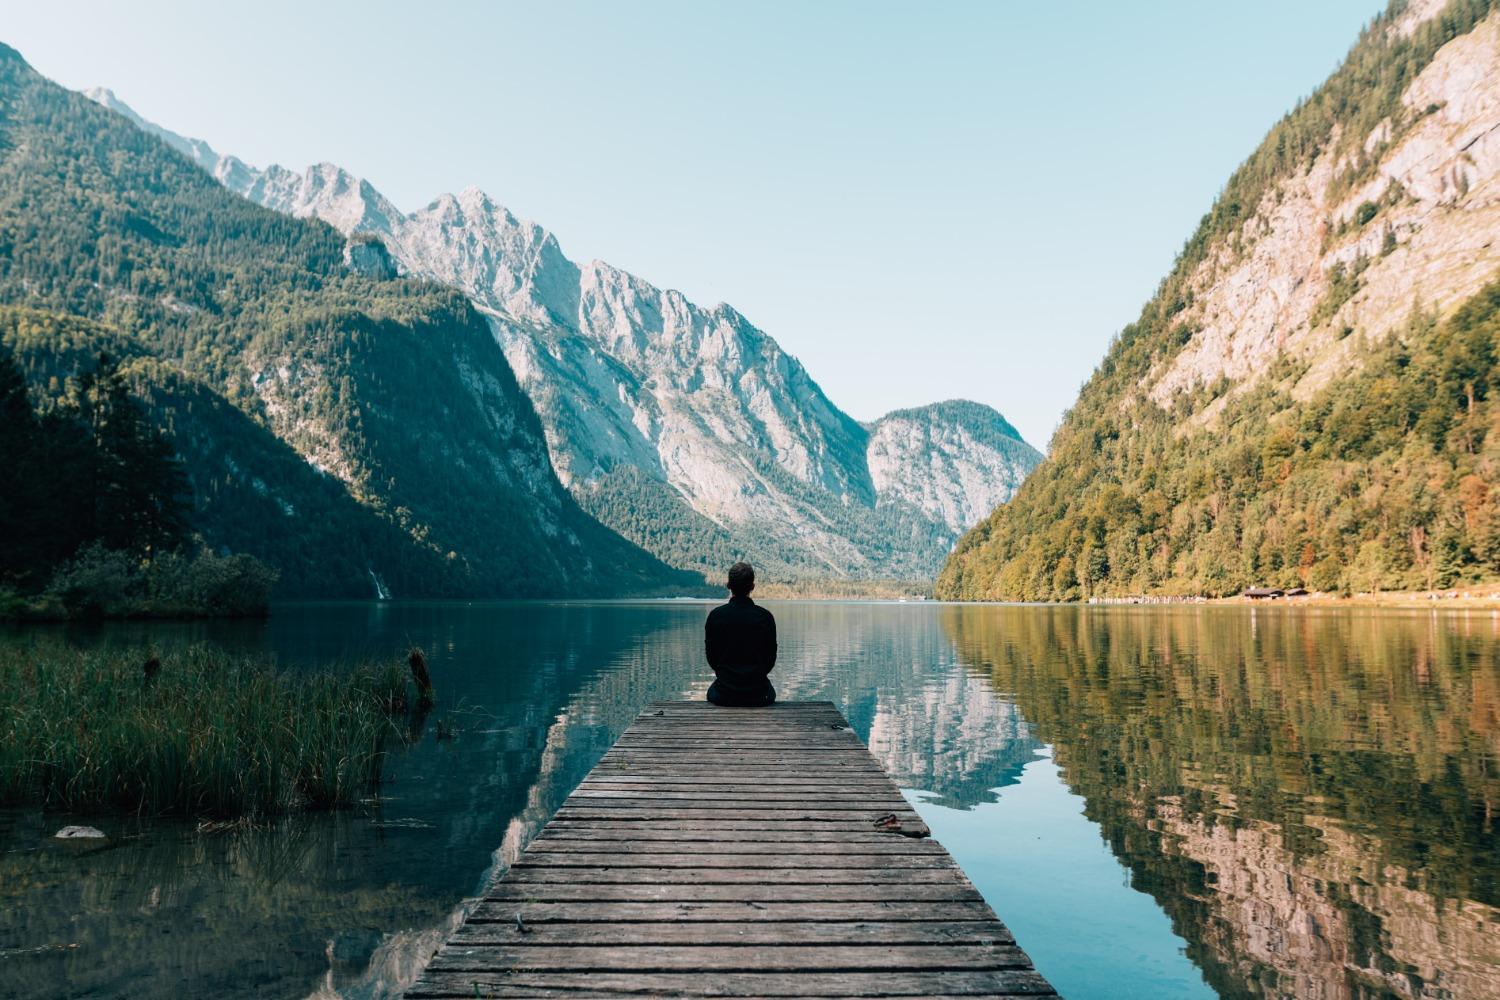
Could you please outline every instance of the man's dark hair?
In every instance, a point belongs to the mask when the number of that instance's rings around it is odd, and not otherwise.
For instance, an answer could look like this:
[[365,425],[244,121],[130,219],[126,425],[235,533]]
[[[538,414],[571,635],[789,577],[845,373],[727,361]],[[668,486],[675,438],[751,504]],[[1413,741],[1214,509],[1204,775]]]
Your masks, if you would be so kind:
[[727,585],[729,590],[736,596],[745,596],[754,588],[755,576],[753,568],[750,564],[742,561],[736,563],[729,569]]

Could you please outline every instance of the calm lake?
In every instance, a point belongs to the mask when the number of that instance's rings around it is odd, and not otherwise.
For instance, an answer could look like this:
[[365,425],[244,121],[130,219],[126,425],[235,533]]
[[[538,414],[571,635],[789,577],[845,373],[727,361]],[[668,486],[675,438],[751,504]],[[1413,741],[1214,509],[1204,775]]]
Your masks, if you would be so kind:
[[[1500,998],[1500,614],[1221,607],[1176,608],[767,602],[780,623],[780,697],[835,701],[1060,993],[1072,999],[1135,997]],[[355,657],[395,655],[411,643],[427,649],[440,700],[427,718],[409,720],[411,748],[396,750],[382,795],[358,810],[260,827],[198,830],[190,823],[91,818],[111,839],[93,848],[50,838],[70,818],[33,810],[0,812],[0,997],[397,997],[474,896],[515,857],[648,700],[703,696],[702,627],[706,603],[556,603],[376,603],[281,606],[266,624],[226,626],[122,626],[60,633],[79,643],[214,641],[271,651],[296,669],[332,669]],[[29,642],[35,631],[0,633],[0,641]],[[437,740],[439,721],[457,736]]]

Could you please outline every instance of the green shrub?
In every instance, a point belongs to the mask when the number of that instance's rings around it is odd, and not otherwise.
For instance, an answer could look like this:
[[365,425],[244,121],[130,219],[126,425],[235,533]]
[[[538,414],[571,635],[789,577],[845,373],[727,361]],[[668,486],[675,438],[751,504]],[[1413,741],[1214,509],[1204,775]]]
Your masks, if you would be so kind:
[[144,576],[139,560],[128,553],[109,550],[96,544],[86,549],[59,569],[50,582],[43,596],[44,601],[59,606],[71,616],[92,617],[109,617],[122,615],[143,596]]
[[14,601],[23,610],[7,615],[7,605],[0,601],[0,616],[17,617],[29,613],[41,617],[96,618],[151,617],[191,618],[210,617],[252,617],[266,614],[277,572],[252,557],[242,554],[219,556],[205,550],[192,555],[168,551],[150,560],[96,545],[86,549],[56,572],[40,598],[28,606]]
[[277,578],[276,572],[251,556],[240,554],[221,556],[205,551],[193,557],[173,553],[156,559],[146,571],[150,605],[156,613],[184,616],[249,617],[264,614],[269,606],[271,592]]

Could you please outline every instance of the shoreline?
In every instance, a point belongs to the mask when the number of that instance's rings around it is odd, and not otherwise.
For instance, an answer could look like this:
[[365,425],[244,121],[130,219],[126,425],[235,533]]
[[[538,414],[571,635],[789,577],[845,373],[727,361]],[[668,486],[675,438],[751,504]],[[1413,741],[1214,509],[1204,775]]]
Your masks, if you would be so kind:
[[1303,595],[1254,598],[1238,595],[1222,597],[1146,595],[1092,598],[1080,603],[1097,606],[1110,605],[1170,606],[1187,605],[1273,607],[1324,607],[1333,608],[1366,607],[1414,610],[1431,609],[1500,610],[1500,584],[1493,583],[1475,586],[1449,588],[1438,590],[1362,592],[1348,595],[1324,592],[1316,592]]

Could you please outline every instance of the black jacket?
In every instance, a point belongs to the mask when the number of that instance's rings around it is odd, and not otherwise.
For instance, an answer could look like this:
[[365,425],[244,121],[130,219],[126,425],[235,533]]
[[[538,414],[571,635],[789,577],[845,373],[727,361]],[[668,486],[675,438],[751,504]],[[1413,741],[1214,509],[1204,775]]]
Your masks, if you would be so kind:
[[774,667],[777,654],[776,628],[774,618],[768,610],[757,605],[748,597],[735,596],[727,603],[711,610],[705,624],[705,649],[707,660],[716,675],[718,685],[735,695],[756,695],[768,687],[767,676]]

